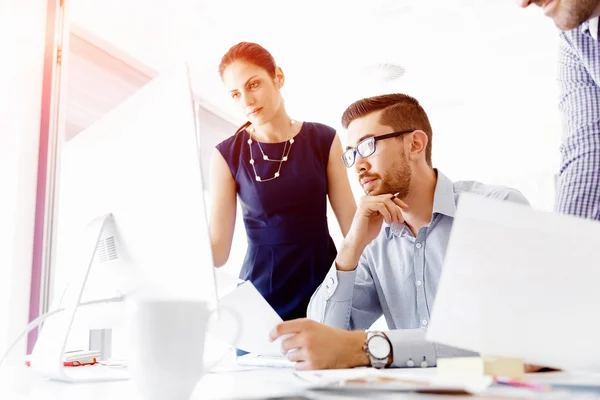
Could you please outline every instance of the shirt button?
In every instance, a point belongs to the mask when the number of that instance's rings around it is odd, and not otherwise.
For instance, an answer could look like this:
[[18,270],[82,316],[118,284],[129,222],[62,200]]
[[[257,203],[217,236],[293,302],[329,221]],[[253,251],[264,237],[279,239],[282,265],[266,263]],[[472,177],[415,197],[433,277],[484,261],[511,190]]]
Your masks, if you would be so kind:
[[422,368],[426,368],[428,367],[428,363],[426,361],[422,361],[420,365]]
[[327,292],[330,293],[332,292],[332,288],[331,286],[327,284],[326,287]]
[[411,359],[409,359],[406,363],[407,367],[414,367],[414,365],[415,365],[413,360]]
[[416,242],[416,247],[417,249],[421,249],[422,247],[422,245],[419,241],[417,244]]
[[334,277],[330,277],[328,280],[328,284],[331,285],[333,285],[335,282],[333,278]]
[[418,280],[417,282],[416,280],[416,285],[419,286],[423,285],[422,284],[422,281]]
[[425,326],[428,324],[428,321],[424,319],[424,320],[421,321],[422,325]]

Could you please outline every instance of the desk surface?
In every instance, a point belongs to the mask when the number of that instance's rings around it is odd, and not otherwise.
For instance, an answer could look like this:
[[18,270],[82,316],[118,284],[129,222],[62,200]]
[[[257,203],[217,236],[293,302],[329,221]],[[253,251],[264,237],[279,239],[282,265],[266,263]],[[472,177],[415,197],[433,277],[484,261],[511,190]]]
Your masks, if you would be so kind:
[[[288,369],[257,369],[253,370],[210,373],[200,379],[190,400],[203,399],[267,399],[276,398],[294,400],[293,395],[304,396],[308,399],[323,399],[327,400],[342,399],[365,399],[364,394],[348,395],[308,391],[304,389],[305,384]],[[0,371],[0,399],[55,400],[107,400],[117,398],[126,398],[130,400],[142,400],[131,381],[88,384],[70,384],[42,379],[25,368],[8,368]],[[383,399],[436,399],[455,400],[463,398],[474,399],[481,398],[490,399],[508,399],[512,398],[525,399],[531,398],[542,399],[600,399],[600,390],[594,393],[580,392],[563,393],[554,391],[543,396],[530,390],[496,386],[491,388],[485,396],[439,396],[412,394],[389,393],[369,394],[368,398]],[[544,374],[531,374],[526,378],[530,381],[579,384],[593,384],[600,385],[600,374],[571,374],[562,372]],[[436,374],[435,368],[418,371],[424,374]],[[414,374],[416,370],[409,371]]]

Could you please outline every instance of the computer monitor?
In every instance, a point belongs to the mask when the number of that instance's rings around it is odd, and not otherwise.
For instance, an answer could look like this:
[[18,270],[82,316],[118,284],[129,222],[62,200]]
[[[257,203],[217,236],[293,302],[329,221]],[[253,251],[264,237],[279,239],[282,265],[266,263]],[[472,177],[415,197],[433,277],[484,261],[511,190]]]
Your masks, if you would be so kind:
[[49,318],[42,329],[31,357],[31,367],[51,378],[72,382],[68,369],[63,367],[63,354],[78,306],[85,300],[112,297],[119,293],[127,295],[133,289],[150,291],[150,295],[171,298],[196,298],[216,307],[217,295],[205,204],[195,113],[188,69],[183,67],[155,79],[100,120],[65,144],[62,153],[59,183],[56,268],[69,275],[70,286],[66,292],[60,293],[53,307],[64,307],[65,311]]

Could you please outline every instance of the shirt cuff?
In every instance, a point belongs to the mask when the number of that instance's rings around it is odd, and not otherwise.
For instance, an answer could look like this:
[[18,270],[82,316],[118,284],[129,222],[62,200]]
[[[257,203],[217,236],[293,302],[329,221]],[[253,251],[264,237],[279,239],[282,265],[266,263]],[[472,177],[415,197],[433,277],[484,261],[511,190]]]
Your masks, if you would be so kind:
[[357,271],[356,269],[352,271],[338,271],[335,265],[333,265],[326,277],[323,284],[326,292],[326,300],[329,301],[343,302],[352,300],[353,290],[354,288]]
[[437,362],[437,355],[435,345],[425,340],[426,329],[403,329],[401,330],[394,330],[386,332],[386,334],[390,340],[393,350],[393,359],[392,366],[397,367],[423,368],[436,366]]

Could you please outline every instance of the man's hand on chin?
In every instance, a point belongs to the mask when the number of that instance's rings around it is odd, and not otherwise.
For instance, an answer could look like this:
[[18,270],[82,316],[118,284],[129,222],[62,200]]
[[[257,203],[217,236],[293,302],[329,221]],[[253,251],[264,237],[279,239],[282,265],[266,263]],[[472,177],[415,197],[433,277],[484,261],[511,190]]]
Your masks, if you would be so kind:
[[289,335],[282,343],[282,353],[291,361],[295,361],[297,370],[336,369],[351,368],[361,366],[366,366],[370,364],[367,354],[363,347],[366,337],[366,331],[347,331],[335,328],[307,319],[297,319],[284,322],[275,327],[270,335],[271,342],[283,335]]

